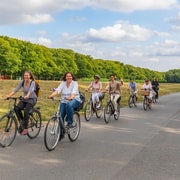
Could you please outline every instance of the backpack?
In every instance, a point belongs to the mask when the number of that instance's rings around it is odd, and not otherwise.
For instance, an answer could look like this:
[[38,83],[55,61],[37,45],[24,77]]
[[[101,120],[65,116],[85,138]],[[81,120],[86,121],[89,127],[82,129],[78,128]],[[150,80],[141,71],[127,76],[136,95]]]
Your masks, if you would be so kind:
[[85,100],[85,94],[83,92],[79,91],[80,99],[81,99],[81,103],[76,109],[75,107],[75,111],[81,111],[79,110],[83,109],[84,104]]
[[[37,97],[41,96],[40,95],[40,88],[39,81],[38,80],[34,80],[35,82],[35,87],[34,91]],[[24,85],[24,81],[23,79],[22,88]],[[33,81],[31,81],[30,86],[32,82]]]

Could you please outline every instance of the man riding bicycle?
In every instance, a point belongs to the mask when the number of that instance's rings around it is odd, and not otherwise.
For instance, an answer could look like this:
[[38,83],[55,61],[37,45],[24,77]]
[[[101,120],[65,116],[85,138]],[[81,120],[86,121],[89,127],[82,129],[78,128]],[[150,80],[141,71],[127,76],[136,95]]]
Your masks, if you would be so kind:
[[158,95],[159,85],[158,81],[156,77],[155,76],[152,82],[152,87],[155,92],[156,93],[155,98],[158,99]]
[[105,89],[109,91],[110,97],[112,102],[113,102],[115,110],[115,114],[114,112],[115,116],[117,113],[117,101],[120,97],[121,92],[120,87],[122,84],[121,82],[121,84],[115,80],[115,75],[113,74],[111,75],[110,76],[110,81],[106,88]]
[[131,77],[130,82],[128,88],[131,92],[133,92],[136,98],[136,102],[137,100],[137,93],[138,91],[136,82],[134,82],[134,81]]

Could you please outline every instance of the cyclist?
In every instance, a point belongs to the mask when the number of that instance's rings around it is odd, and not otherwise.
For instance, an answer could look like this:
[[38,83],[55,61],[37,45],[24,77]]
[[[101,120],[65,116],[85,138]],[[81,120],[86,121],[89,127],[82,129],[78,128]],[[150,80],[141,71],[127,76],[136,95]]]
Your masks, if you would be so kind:
[[137,102],[137,93],[138,91],[136,82],[133,81],[135,80],[131,78],[128,86],[128,90],[132,91],[135,95],[136,99]]
[[[15,108],[15,109],[18,119],[21,119],[22,121],[22,130],[21,135],[26,135],[28,132],[28,127],[29,113],[32,109],[36,103],[37,102],[37,98],[36,94],[34,90],[35,90],[35,83],[33,75],[30,71],[25,71],[23,77],[23,79],[11,93],[6,97],[9,98],[12,96],[22,88],[23,88],[23,99],[19,101],[18,105]],[[23,118],[22,111],[24,108],[24,116]]]
[[63,75],[62,80],[62,81],[59,86],[55,89],[54,88],[54,92],[47,97],[50,98],[51,98],[61,93],[61,98],[62,98],[60,106],[60,113],[63,121],[66,115],[67,126],[70,128],[74,127],[73,123],[73,119],[74,109],[78,107],[81,103],[80,95],[79,92],[78,88],[78,84],[74,75],[70,72],[67,72]]
[[145,79],[145,83],[143,85],[141,89],[148,90],[150,91],[150,93],[148,97],[150,105],[152,102],[152,98],[154,94],[154,92],[152,88],[152,86],[148,79]]
[[92,82],[91,83],[87,88],[86,91],[88,91],[91,87],[92,89],[92,96],[93,108],[96,102],[96,108],[99,108],[100,106],[99,99],[102,95],[101,90],[102,92],[102,84],[100,81],[99,83],[100,77],[99,75],[94,75],[94,81]]
[[109,91],[110,97],[112,102],[113,102],[115,110],[115,114],[114,112],[115,116],[117,113],[117,101],[120,97],[121,92],[120,87],[120,86],[123,84],[115,80],[115,76],[116,77],[113,73],[111,76],[110,74],[110,81],[106,87],[105,89]]
[[158,81],[156,77],[155,76],[152,82],[152,87],[155,92],[156,93],[155,98],[158,99],[158,95],[159,85]]

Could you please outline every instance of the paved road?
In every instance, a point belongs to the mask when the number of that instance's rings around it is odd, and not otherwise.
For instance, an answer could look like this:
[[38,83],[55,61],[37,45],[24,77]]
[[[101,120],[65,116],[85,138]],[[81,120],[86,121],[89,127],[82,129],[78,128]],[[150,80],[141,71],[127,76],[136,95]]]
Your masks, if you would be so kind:
[[160,97],[160,103],[153,106],[152,110],[145,112],[142,108],[142,104],[139,104],[137,108],[122,108],[120,120],[118,121],[113,120],[109,124],[105,124],[103,119],[97,119],[93,118],[90,122],[85,122],[82,118],[82,128],[78,141],[71,143],[66,136],[58,145],[54,151],[48,152],[43,143],[43,137],[44,127],[39,137],[33,140],[18,135],[11,147],[5,148],[0,148],[0,180],[50,180],[60,179],[61,180],[147,180],[180,180],[180,93]]

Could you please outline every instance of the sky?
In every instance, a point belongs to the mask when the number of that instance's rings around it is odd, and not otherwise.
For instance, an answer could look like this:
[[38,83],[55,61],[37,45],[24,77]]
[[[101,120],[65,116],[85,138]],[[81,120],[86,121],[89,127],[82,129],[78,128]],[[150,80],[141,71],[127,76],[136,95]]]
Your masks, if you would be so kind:
[[147,68],[153,70],[164,72],[173,69],[180,69],[180,0],[27,0],[0,0],[0,35],[7,36],[19,39],[29,41],[33,43],[44,45],[50,48],[60,48],[71,49],[80,54],[89,55],[95,59],[113,60],[139,67]]

